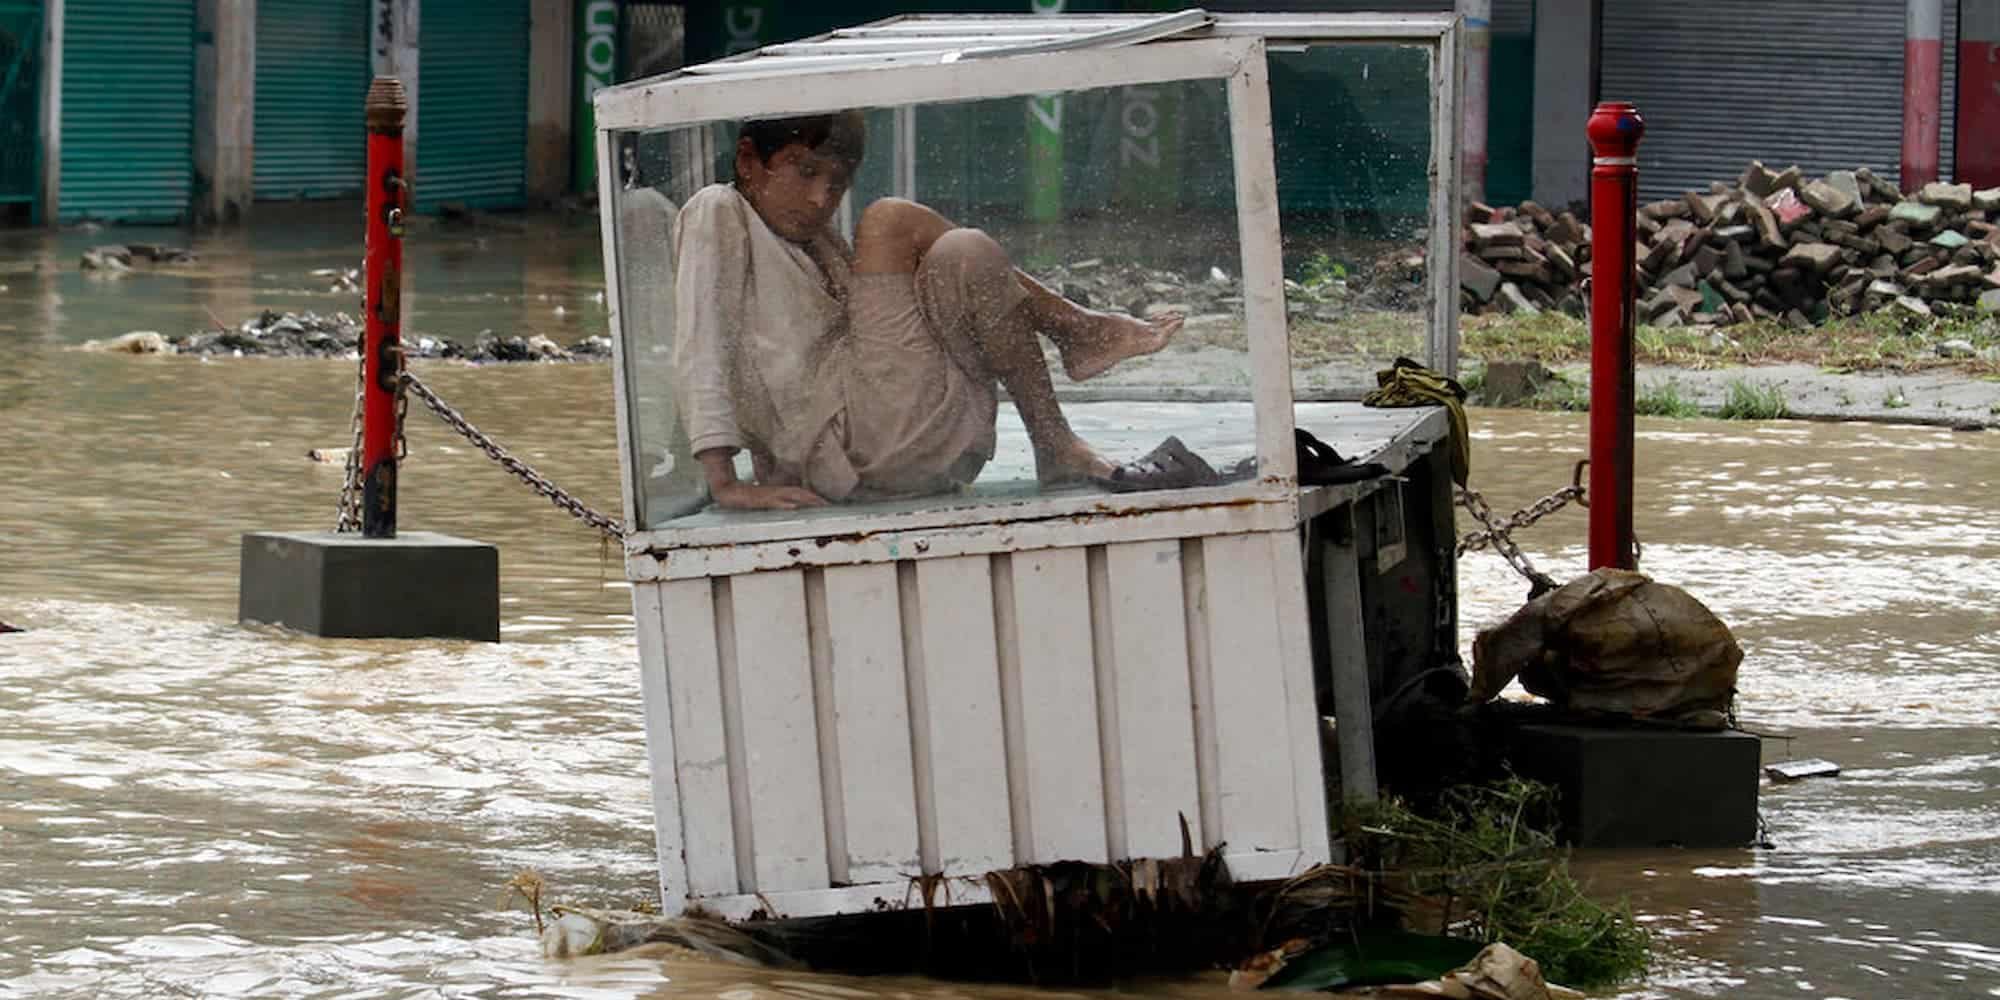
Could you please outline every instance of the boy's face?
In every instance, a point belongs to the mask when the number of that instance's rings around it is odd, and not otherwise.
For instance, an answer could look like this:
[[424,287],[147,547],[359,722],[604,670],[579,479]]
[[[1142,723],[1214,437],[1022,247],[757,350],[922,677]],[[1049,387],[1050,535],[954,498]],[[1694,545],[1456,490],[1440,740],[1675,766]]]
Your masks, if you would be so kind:
[[780,236],[798,243],[808,242],[829,223],[851,181],[849,166],[842,159],[810,148],[801,143],[791,143],[773,154],[768,161],[760,160],[750,139],[739,140],[736,175],[739,189],[768,226]]

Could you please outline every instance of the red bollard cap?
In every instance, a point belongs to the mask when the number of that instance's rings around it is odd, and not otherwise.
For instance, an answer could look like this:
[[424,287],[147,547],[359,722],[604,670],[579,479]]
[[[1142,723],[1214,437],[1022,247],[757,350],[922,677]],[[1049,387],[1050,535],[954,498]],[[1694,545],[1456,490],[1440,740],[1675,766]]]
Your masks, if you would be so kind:
[[1629,161],[1636,156],[1636,151],[1644,132],[1644,122],[1633,103],[1621,101],[1600,102],[1587,122],[1587,134],[1594,156],[1600,158],[1618,158]]

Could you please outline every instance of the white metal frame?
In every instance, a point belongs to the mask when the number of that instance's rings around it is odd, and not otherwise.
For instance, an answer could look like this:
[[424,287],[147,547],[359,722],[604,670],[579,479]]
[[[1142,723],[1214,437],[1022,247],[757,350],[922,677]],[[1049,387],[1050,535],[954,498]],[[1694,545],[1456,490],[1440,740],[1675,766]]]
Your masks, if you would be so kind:
[[[1072,497],[891,515],[827,513],[720,529],[644,528],[638,521],[643,481],[630,457],[622,462],[629,570],[635,580],[655,577],[659,554],[714,545],[772,545],[765,562],[782,560],[787,540],[896,529],[927,530],[1139,509],[1210,507],[1220,501],[1277,504],[1270,520],[1297,516],[1291,378],[1283,295],[1279,228],[1265,52],[1269,48],[1341,43],[1402,44],[1427,48],[1432,56],[1431,219],[1428,236],[1427,339],[1431,366],[1455,373],[1457,358],[1459,143],[1459,19],[1450,15],[1204,15],[1198,28],[1117,49],[1050,46],[1050,38],[1079,41],[1120,31],[1126,38],[1161,20],[1190,23],[1185,12],[1162,20],[1105,14],[1018,18],[1001,15],[910,16],[743,54],[718,63],[603,89],[595,97],[600,157],[610,164],[609,134],[620,130],[665,128],[757,116],[810,114],[863,106],[909,107],[912,94],[931,100],[974,100],[1193,79],[1223,79],[1228,87],[1260,479],[1220,496],[1206,491],[1176,491],[1130,498]],[[610,323],[621,371],[617,382],[619,434],[629,436],[624,337],[617,274],[617,212],[603,213]],[[989,58],[963,58],[1010,41],[1025,48],[1058,48]],[[615,170],[600,171],[601,204],[616,204]],[[914,183],[900,152],[895,182]],[[818,62],[827,46],[842,53],[834,65]]]

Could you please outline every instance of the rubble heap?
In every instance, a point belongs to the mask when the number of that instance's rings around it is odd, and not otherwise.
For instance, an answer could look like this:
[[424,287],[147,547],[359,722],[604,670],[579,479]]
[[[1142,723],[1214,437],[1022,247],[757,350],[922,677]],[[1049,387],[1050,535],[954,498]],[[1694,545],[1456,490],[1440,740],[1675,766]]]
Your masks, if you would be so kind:
[[[1708,192],[1644,204],[1636,214],[1638,321],[1658,327],[1774,320],[1802,329],[1829,317],[1888,308],[1912,318],[1929,318],[1937,304],[1977,302],[1986,311],[2000,310],[2000,188],[1976,191],[1968,184],[1932,183],[1909,195],[1864,168],[1807,180],[1797,166],[1775,172],[1754,160],[1734,186],[1716,182]],[[1585,302],[1584,279],[1590,275],[1590,227],[1570,212],[1555,213],[1530,201],[1516,208],[1469,205],[1461,265],[1461,306],[1467,312],[1532,312],[1554,308],[1581,317]]]
[[[359,322],[345,313],[321,314],[265,311],[230,330],[201,330],[181,337],[159,338],[157,347],[136,339],[147,332],[143,331],[104,345],[106,349],[134,353],[169,353],[211,355],[261,355],[291,357],[349,357],[357,350],[362,331]],[[474,362],[559,361],[606,359],[612,354],[610,340],[603,336],[588,336],[566,348],[543,335],[497,337],[490,331],[482,331],[469,345],[449,338],[406,333],[401,340],[405,357],[462,360]]]

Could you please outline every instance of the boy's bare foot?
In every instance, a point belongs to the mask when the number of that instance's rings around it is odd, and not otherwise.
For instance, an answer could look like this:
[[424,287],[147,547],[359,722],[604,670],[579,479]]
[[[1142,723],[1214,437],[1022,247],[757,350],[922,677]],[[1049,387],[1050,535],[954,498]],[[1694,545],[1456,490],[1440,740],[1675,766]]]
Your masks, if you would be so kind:
[[1087,330],[1070,338],[1062,353],[1065,373],[1071,381],[1081,382],[1096,377],[1124,360],[1160,351],[1182,327],[1185,317],[1181,312],[1164,312],[1143,320],[1119,314],[1098,313]]
[[1073,437],[1067,446],[1054,449],[1035,448],[1035,459],[1038,482],[1045,487],[1086,481],[1094,477],[1109,476],[1116,468],[1116,464],[1100,455],[1081,439]]

